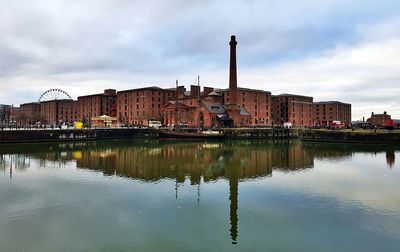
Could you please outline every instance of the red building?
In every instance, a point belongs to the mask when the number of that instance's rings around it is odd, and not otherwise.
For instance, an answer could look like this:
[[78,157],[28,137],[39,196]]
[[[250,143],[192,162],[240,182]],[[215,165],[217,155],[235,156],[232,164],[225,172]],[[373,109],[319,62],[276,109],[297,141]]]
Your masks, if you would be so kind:
[[367,122],[371,123],[371,125],[378,126],[384,126],[387,120],[392,118],[390,114],[389,116],[385,110],[383,114],[374,114],[374,112],[371,113],[371,117],[367,119]]
[[313,97],[297,95],[289,94],[280,94],[282,95],[272,96],[272,112],[273,116],[272,120],[275,125],[282,125],[285,123],[289,123],[293,126],[314,126],[313,109]]
[[116,107],[116,103],[117,97],[116,90],[112,89],[105,89],[104,93],[82,96],[78,97],[78,119],[85,123],[89,123],[92,117],[97,117],[103,115],[113,116],[113,117],[117,115]]
[[[177,88],[177,93],[178,101],[169,101],[164,107],[164,124],[168,126],[173,126],[180,125],[180,127],[199,127],[203,128],[220,127],[232,127],[234,123],[233,119],[229,115],[227,106],[224,102],[223,95],[219,92],[213,91],[213,88],[205,87],[203,92],[200,92],[200,88],[192,84],[190,92],[187,92],[183,85]],[[239,124],[243,126],[249,126],[251,119],[250,113],[244,108],[238,105],[240,120]]]
[[[237,88],[236,95],[237,103],[250,114],[251,117],[246,125],[247,126],[270,126],[272,122],[271,107],[272,109],[272,97],[271,92],[267,91],[253,89],[241,88]],[[217,92],[222,93],[224,105],[230,103],[230,97],[229,90],[221,90]],[[239,124],[244,125],[243,121]]]
[[29,125],[34,124],[42,120],[41,111],[41,107],[39,102],[32,102],[30,103],[21,104],[20,107],[20,113],[17,120],[19,124],[24,125]]
[[62,100],[53,100],[41,102],[40,105],[41,122],[47,124],[54,125],[59,125],[67,123],[72,123],[77,120],[78,120],[77,115],[77,102],[70,99],[64,99]]
[[153,120],[164,121],[164,111],[163,106],[169,101],[175,99],[175,89],[164,89],[157,87],[146,87],[142,88],[120,91],[117,94],[117,115],[119,123],[134,125],[148,125],[148,120]]
[[324,101],[320,102],[314,102],[313,107],[313,111],[314,121],[316,126],[329,126],[335,121],[339,121],[347,125],[351,125],[351,104],[341,102],[337,101]]

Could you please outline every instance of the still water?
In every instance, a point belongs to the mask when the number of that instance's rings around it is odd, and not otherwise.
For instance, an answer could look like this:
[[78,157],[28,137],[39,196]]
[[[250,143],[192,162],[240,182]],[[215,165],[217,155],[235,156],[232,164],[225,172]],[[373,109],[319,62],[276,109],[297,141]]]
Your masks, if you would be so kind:
[[400,154],[399,149],[389,146],[374,146],[303,143],[299,141],[240,141],[181,143],[166,143],[155,141],[100,141],[69,144],[0,145],[0,251],[400,251],[400,166],[395,158]]

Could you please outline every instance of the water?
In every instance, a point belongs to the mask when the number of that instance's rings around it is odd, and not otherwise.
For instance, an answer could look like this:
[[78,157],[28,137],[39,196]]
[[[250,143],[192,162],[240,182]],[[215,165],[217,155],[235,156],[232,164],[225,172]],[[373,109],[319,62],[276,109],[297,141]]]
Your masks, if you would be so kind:
[[400,251],[400,168],[395,157],[399,155],[399,149],[389,146],[373,146],[302,143],[298,141],[239,141],[187,143],[164,143],[156,141],[103,141],[69,144],[0,145],[0,251]]

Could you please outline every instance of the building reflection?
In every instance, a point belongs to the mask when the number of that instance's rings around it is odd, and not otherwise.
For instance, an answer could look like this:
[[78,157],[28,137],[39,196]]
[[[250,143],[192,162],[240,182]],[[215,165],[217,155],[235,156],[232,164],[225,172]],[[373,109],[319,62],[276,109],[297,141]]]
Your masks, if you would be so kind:
[[23,171],[29,167],[30,167],[30,158],[28,155],[22,154],[2,154],[4,155],[0,155],[0,168],[3,172],[4,174],[6,171],[10,171],[9,172],[10,179],[12,179],[13,174],[13,170]]
[[[239,217],[238,213],[239,203],[239,182],[252,179],[273,176],[273,171],[286,172],[295,172],[299,170],[310,169],[314,167],[314,160],[325,159],[334,160],[351,158],[354,152],[374,152],[382,151],[373,146],[369,147],[361,146],[303,143],[299,141],[231,141],[203,143],[166,143],[155,141],[142,142],[126,141],[117,141],[69,144],[47,145],[31,148],[30,152],[18,148],[12,149],[13,154],[0,154],[0,167],[5,172],[9,170],[11,178],[13,169],[23,170],[29,167],[31,158],[39,161],[40,167],[47,167],[51,164],[58,164],[60,167],[69,162],[76,162],[76,168],[100,172],[106,176],[119,176],[147,182],[158,181],[164,179],[174,180],[176,183],[175,190],[177,198],[179,185],[189,180],[191,185],[198,185],[197,203],[200,202],[200,184],[222,179],[229,180],[230,222],[229,233],[232,243],[236,245],[239,234]],[[395,162],[395,150],[387,150],[386,155],[386,162],[391,168]]]
[[393,150],[390,150],[386,151],[386,160],[387,164],[391,169],[395,164],[395,151]]
[[192,185],[199,184],[202,178],[206,182],[220,178],[229,178],[229,170],[236,169],[238,179],[248,179],[266,176],[272,176],[273,169],[279,170],[292,171],[300,169],[312,168],[314,157],[302,148],[301,143],[279,143],[259,144],[252,142],[250,146],[244,142],[242,144],[232,143],[224,143],[160,144],[151,148],[144,146],[129,146],[118,148],[109,147],[84,151],[84,150],[74,152],[67,156],[77,160],[77,168],[100,171],[105,175],[114,175],[149,181],[155,181],[166,178],[175,179],[182,184],[188,176]]
[[[179,185],[189,179],[191,184],[200,186],[201,181],[207,182],[223,178],[229,179],[230,223],[229,233],[233,244],[237,244],[238,232],[238,189],[239,181],[263,177],[271,177],[274,170],[289,172],[304,169],[312,168],[314,164],[314,156],[302,147],[301,142],[286,142],[244,141],[240,142],[213,143],[189,143],[159,144],[151,148],[144,146],[128,146],[121,148],[115,148],[111,147],[79,152],[79,154],[74,154],[77,158],[77,167],[87,169],[99,171],[106,175],[114,175],[147,181],[156,181],[162,179],[174,179],[176,183],[175,189],[177,198]],[[201,194],[198,190],[198,202]]]

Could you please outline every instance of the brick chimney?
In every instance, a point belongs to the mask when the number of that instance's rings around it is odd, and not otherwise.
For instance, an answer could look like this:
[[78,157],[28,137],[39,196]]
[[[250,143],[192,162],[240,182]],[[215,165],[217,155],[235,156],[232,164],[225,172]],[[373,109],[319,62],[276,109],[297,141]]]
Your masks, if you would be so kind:
[[233,36],[232,34],[230,44],[229,42],[230,48],[230,58],[229,81],[229,101],[227,105],[226,106],[226,110],[229,116],[233,121],[233,125],[231,126],[239,126],[241,121],[240,112],[240,106],[237,101],[237,77],[236,54],[236,46],[237,44],[236,39],[234,34]]
[[233,36],[232,34],[230,44],[229,42],[230,48],[230,62],[229,83],[229,103],[232,104],[237,104],[237,74],[236,53],[236,46],[237,44],[236,39],[234,34]]
[[190,88],[190,94],[191,96],[195,96],[196,99],[200,94],[200,87],[196,85],[191,85]]

